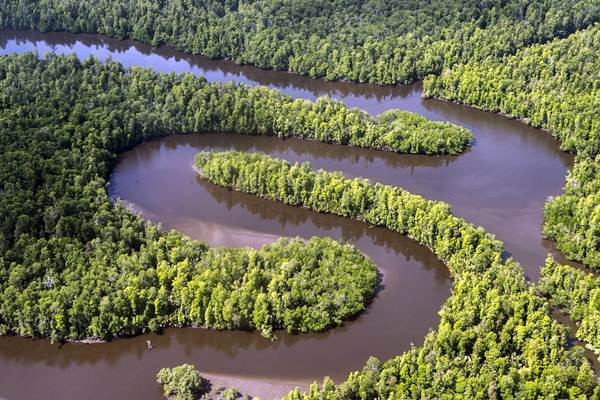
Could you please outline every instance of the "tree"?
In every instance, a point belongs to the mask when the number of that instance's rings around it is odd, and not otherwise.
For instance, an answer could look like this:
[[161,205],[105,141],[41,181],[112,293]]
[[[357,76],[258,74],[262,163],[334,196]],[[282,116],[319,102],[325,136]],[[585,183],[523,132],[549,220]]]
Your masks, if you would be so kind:
[[194,365],[184,364],[173,368],[164,368],[159,371],[157,375],[157,382],[163,386],[163,395],[168,398],[173,398],[177,400],[195,400],[198,396],[202,394],[202,379]]

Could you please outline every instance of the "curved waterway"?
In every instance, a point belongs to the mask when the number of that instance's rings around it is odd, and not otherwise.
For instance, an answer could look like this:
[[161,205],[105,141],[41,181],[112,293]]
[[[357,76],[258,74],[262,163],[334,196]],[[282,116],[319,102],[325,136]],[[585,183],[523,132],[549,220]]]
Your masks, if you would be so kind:
[[[309,161],[317,168],[343,171],[348,177],[360,176],[403,187],[426,198],[444,200],[453,206],[454,213],[484,227],[505,242],[507,251],[522,264],[529,279],[535,279],[547,253],[556,253],[552,244],[541,239],[544,203],[548,196],[559,194],[573,157],[559,151],[558,143],[546,133],[509,118],[450,103],[422,98],[420,85],[391,87],[323,81],[183,54],[167,48],[155,48],[130,41],[121,41],[93,35],[0,31],[0,55],[26,51],[74,53],[81,58],[93,55],[101,59],[113,58],[127,66],[146,66],[161,72],[190,72],[204,76],[210,81],[236,81],[275,88],[294,97],[313,99],[326,94],[376,115],[390,108],[406,109],[436,120],[448,120],[472,129],[476,139],[472,148],[462,155],[437,157],[394,154],[298,140],[209,133],[171,136],[148,142],[123,154],[111,177],[110,192],[149,219],[214,245],[259,246],[282,236],[328,236],[354,243],[375,262],[383,273],[383,289],[365,314],[340,328],[317,334],[297,335],[278,334],[279,340],[272,343],[251,332],[223,332],[194,329],[170,329],[161,335],[147,335],[98,345],[68,344],[64,346],[14,337],[0,337],[0,398],[115,398],[142,399],[161,398],[153,377],[159,368],[192,361],[205,373],[302,385],[328,374],[338,380],[363,365],[370,354],[385,360],[423,342],[424,335],[440,321],[436,313],[450,292],[451,284],[447,270],[430,251],[400,235],[351,220],[313,212],[222,189],[199,179],[191,167],[196,151],[234,149],[248,152],[260,151],[293,161]],[[272,392],[259,385],[253,393],[268,397]],[[147,339],[152,340],[153,350],[146,350]]]

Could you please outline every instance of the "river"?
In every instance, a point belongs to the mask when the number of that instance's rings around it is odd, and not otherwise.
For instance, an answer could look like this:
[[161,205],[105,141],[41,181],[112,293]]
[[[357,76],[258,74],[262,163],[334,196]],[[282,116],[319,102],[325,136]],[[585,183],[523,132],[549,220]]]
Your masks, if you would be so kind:
[[[236,81],[275,88],[291,96],[314,99],[325,94],[375,115],[391,108],[407,109],[432,119],[451,121],[471,129],[476,137],[472,148],[459,156],[434,156],[402,155],[298,140],[209,133],[170,136],[148,142],[122,154],[110,180],[109,192],[146,218],[215,246],[260,246],[282,236],[328,236],[354,243],[377,264],[383,274],[383,289],[364,315],[340,328],[317,334],[293,335],[278,333],[279,340],[273,343],[252,332],[222,332],[199,329],[170,329],[161,335],[148,335],[96,345],[70,343],[63,345],[14,337],[0,338],[0,396],[9,399],[34,398],[142,399],[161,398],[153,377],[159,368],[187,362],[194,363],[202,372],[257,381],[280,382],[279,388],[253,387],[262,396],[278,395],[297,383],[301,385],[329,374],[338,381],[364,364],[370,354],[385,360],[423,342],[423,336],[439,322],[437,311],[450,293],[451,282],[447,270],[430,251],[400,235],[358,222],[292,207],[217,187],[198,178],[191,166],[196,151],[232,149],[264,152],[293,161],[310,161],[314,167],[342,171],[349,177],[359,176],[400,186],[431,199],[444,200],[452,205],[455,214],[484,227],[505,242],[507,251],[522,264],[528,277],[535,280],[547,253],[556,254],[553,244],[540,238],[544,203],[548,196],[559,194],[572,159],[549,134],[505,117],[442,101],[422,99],[420,84],[393,87],[314,80],[283,72],[270,71],[179,53],[168,48],[155,48],[130,41],[123,41],[92,35],[0,31],[0,55],[28,51],[63,53],[117,60],[128,67],[138,65],[164,72],[189,72],[205,76],[210,81]],[[151,340],[154,348],[148,352],[145,340]]]

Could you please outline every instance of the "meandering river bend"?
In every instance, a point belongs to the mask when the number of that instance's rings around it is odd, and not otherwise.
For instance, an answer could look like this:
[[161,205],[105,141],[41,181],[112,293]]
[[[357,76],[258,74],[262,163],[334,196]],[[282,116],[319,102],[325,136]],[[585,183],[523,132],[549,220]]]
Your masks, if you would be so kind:
[[[279,340],[272,343],[255,333],[171,328],[161,335],[148,335],[96,345],[72,343],[61,346],[44,341],[10,337],[0,337],[0,396],[8,399],[59,398],[105,399],[110,398],[146,399],[161,398],[153,377],[159,368],[191,361],[204,373],[242,378],[253,381],[286,382],[278,390],[258,385],[254,394],[267,396],[281,393],[291,385],[304,384],[327,375],[341,381],[350,371],[360,368],[371,354],[385,360],[421,343],[425,334],[438,325],[437,311],[450,293],[451,282],[445,266],[427,249],[398,234],[358,222],[288,206],[216,187],[198,178],[191,165],[196,151],[234,149],[248,152],[260,151],[293,161],[308,160],[317,168],[342,171],[349,177],[359,176],[403,187],[414,193],[451,203],[455,214],[482,226],[505,242],[507,251],[522,264],[529,279],[538,279],[538,268],[548,253],[556,253],[551,242],[540,239],[544,203],[548,196],[559,194],[573,157],[561,152],[556,141],[547,133],[498,115],[442,101],[422,99],[420,85],[389,87],[317,80],[183,54],[167,48],[154,48],[130,41],[121,41],[94,35],[1,31],[0,36],[0,55],[26,51],[74,53],[81,58],[93,55],[103,60],[109,57],[127,66],[140,65],[162,72],[189,72],[205,76],[210,81],[236,81],[272,87],[292,96],[312,99],[327,94],[375,115],[391,108],[406,109],[436,120],[448,120],[472,129],[476,139],[472,149],[461,155],[440,157],[403,155],[297,140],[210,133],[170,136],[141,145],[123,154],[112,175],[109,191],[149,219],[213,245],[240,246],[259,246],[283,236],[327,235],[353,243],[374,260],[382,272],[384,288],[364,315],[340,328],[317,334],[299,335],[278,334]],[[148,352],[145,340],[151,340],[154,348]]]

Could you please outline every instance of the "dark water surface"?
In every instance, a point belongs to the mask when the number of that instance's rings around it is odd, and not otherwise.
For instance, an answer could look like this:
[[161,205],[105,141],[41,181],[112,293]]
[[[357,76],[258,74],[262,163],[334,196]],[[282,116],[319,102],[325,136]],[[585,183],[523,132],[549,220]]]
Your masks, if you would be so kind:
[[[421,99],[420,85],[389,87],[313,80],[282,72],[267,71],[182,54],[167,48],[154,48],[129,41],[120,41],[93,35],[0,31],[0,54],[36,50],[40,55],[50,51],[118,60],[126,66],[141,65],[160,71],[190,72],[206,76],[209,81],[233,80],[276,88],[292,96],[312,99],[325,94],[377,115],[389,108],[407,109],[437,120],[450,120],[473,130],[476,140],[472,149],[457,157],[435,157],[394,154],[304,141],[222,134],[175,135],[147,143],[123,154],[112,176],[110,191],[147,218],[214,245],[257,246],[283,236],[327,235],[354,243],[380,267],[385,286],[366,314],[342,327],[321,334],[295,335],[282,334],[275,344],[249,332],[220,332],[195,329],[173,329],[160,336],[150,335],[98,345],[69,344],[62,346],[19,338],[0,338],[0,397],[11,399],[40,398],[117,398],[140,399],[159,398],[160,394],[153,382],[157,369],[191,361],[203,372],[300,383],[330,375],[337,379],[362,366],[370,354],[385,359],[407,350],[411,343],[420,344],[428,330],[437,326],[437,311],[450,292],[450,280],[445,267],[428,250],[398,234],[342,218],[319,214],[219,188],[199,179],[191,168],[194,154],[200,150],[235,149],[245,151],[261,151],[294,161],[310,161],[314,166],[400,186],[429,198],[448,201],[456,214],[482,226],[505,242],[507,250],[522,264],[529,278],[537,279],[539,266],[549,252],[555,253],[552,244],[541,239],[543,205],[548,196],[559,194],[573,157],[562,153],[549,134],[504,117],[441,101]],[[155,347],[151,352],[145,348],[148,337]]]

